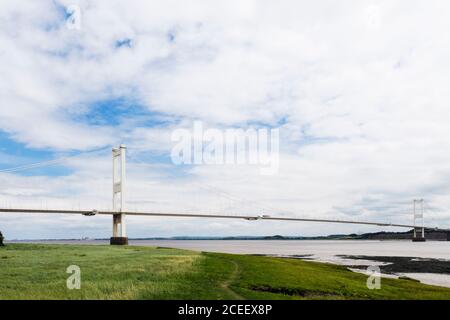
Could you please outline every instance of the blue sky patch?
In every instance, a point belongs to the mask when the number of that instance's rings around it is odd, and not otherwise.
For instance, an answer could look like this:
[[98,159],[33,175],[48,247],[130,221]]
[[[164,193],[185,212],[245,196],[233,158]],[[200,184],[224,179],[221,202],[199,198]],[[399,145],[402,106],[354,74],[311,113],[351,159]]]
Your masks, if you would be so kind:
[[140,104],[138,101],[124,97],[114,98],[92,102],[88,107],[85,113],[76,115],[72,120],[89,125],[104,126],[114,126],[127,125],[131,127],[153,127],[167,125],[177,120],[172,117],[168,116],[161,113],[148,110],[148,108]]
[[[17,142],[10,138],[8,134],[4,132],[0,132],[0,170],[4,170],[17,167],[25,166],[41,162],[49,161],[63,156],[57,155],[53,152],[45,150],[40,150],[28,147],[24,144]],[[50,166],[30,168],[25,170],[14,171],[14,174],[26,176],[44,175],[47,176],[61,176],[68,175],[73,172],[71,169],[67,168],[60,164],[56,163]]]
[[133,45],[133,40],[130,38],[126,38],[118,40],[115,43],[115,47],[117,48],[126,47],[131,48]]
[[167,34],[167,38],[170,43],[176,42],[175,41],[176,37],[175,32],[171,31],[170,30]]

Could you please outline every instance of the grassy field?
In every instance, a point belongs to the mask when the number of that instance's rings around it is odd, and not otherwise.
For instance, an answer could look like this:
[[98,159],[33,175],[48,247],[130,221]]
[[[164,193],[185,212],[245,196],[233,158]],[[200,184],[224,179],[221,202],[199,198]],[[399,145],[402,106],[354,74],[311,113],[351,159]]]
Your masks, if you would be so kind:
[[[369,290],[366,286],[367,276],[349,271],[343,267],[291,259],[195,252],[173,249],[142,247],[10,244],[5,247],[0,247],[0,299],[450,299],[450,289],[425,285],[409,280],[382,279],[380,290]],[[81,290],[68,290],[65,283],[68,276],[65,269],[70,265],[78,265],[81,269]]]

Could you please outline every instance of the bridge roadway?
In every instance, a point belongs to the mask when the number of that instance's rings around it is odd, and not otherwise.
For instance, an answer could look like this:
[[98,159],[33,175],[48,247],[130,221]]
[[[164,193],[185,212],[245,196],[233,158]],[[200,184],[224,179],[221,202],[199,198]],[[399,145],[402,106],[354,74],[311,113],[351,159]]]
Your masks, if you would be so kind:
[[[235,215],[213,214],[199,214],[177,213],[138,212],[122,212],[108,211],[86,210],[67,210],[45,209],[10,209],[0,208],[0,213],[39,213],[62,214],[79,214],[87,216],[100,215],[108,215],[123,214],[129,216],[179,217],[180,218],[207,218],[230,219],[241,219],[253,221],[258,220],[286,221],[307,222],[331,223],[348,224],[371,225],[377,226],[394,227],[409,228],[420,227],[407,224],[399,224],[375,222],[363,221],[342,220],[324,219],[299,218],[291,217],[276,217],[265,215]],[[450,229],[440,229],[436,227],[430,227],[424,226],[425,229],[432,229],[437,230],[450,231]]]

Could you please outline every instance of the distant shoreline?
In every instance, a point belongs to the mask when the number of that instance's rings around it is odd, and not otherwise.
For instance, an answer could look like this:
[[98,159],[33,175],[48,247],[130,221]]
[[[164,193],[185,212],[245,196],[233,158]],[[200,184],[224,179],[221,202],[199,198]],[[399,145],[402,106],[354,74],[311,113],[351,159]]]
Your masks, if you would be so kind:
[[[300,240],[411,240],[413,237],[413,229],[406,232],[382,232],[358,234],[341,234],[322,236],[284,236],[280,235],[266,236],[231,236],[219,237],[197,236],[199,237],[187,236],[161,237],[151,237],[129,238],[130,241],[168,240],[172,241],[177,240],[206,240],[211,241],[218,240],[222,241],[227,240],[250,240],[254,241],[261,240],[281,240],[279,241]],[[437,230],[426,230],[425,239],[435,241],[450,241],[450,232]],[[5,241],[6,242],[13,242],[18,241],[22,242],[27,241],[109,241],[109,238],[85,238],[81,239],[17,239]]]

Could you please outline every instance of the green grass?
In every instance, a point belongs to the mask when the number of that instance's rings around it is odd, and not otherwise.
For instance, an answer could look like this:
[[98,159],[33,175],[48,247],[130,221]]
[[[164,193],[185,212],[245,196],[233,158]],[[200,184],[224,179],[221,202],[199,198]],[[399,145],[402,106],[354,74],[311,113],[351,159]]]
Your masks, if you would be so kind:
[[[343,267],[291,259],[195,252],[182,250],[144,247],[52,245],[10,244],[5,247],[0,247],[0,299],[450,299],[450,289],[425,285],[410,280],[382,279],[381,290],[369,290],[366,286],[367,277],[362,274],[354,273]],[[70,265],[78,265],[81,269],[81,290],[68,290],[66,286],[67,275],[66,268]]]

